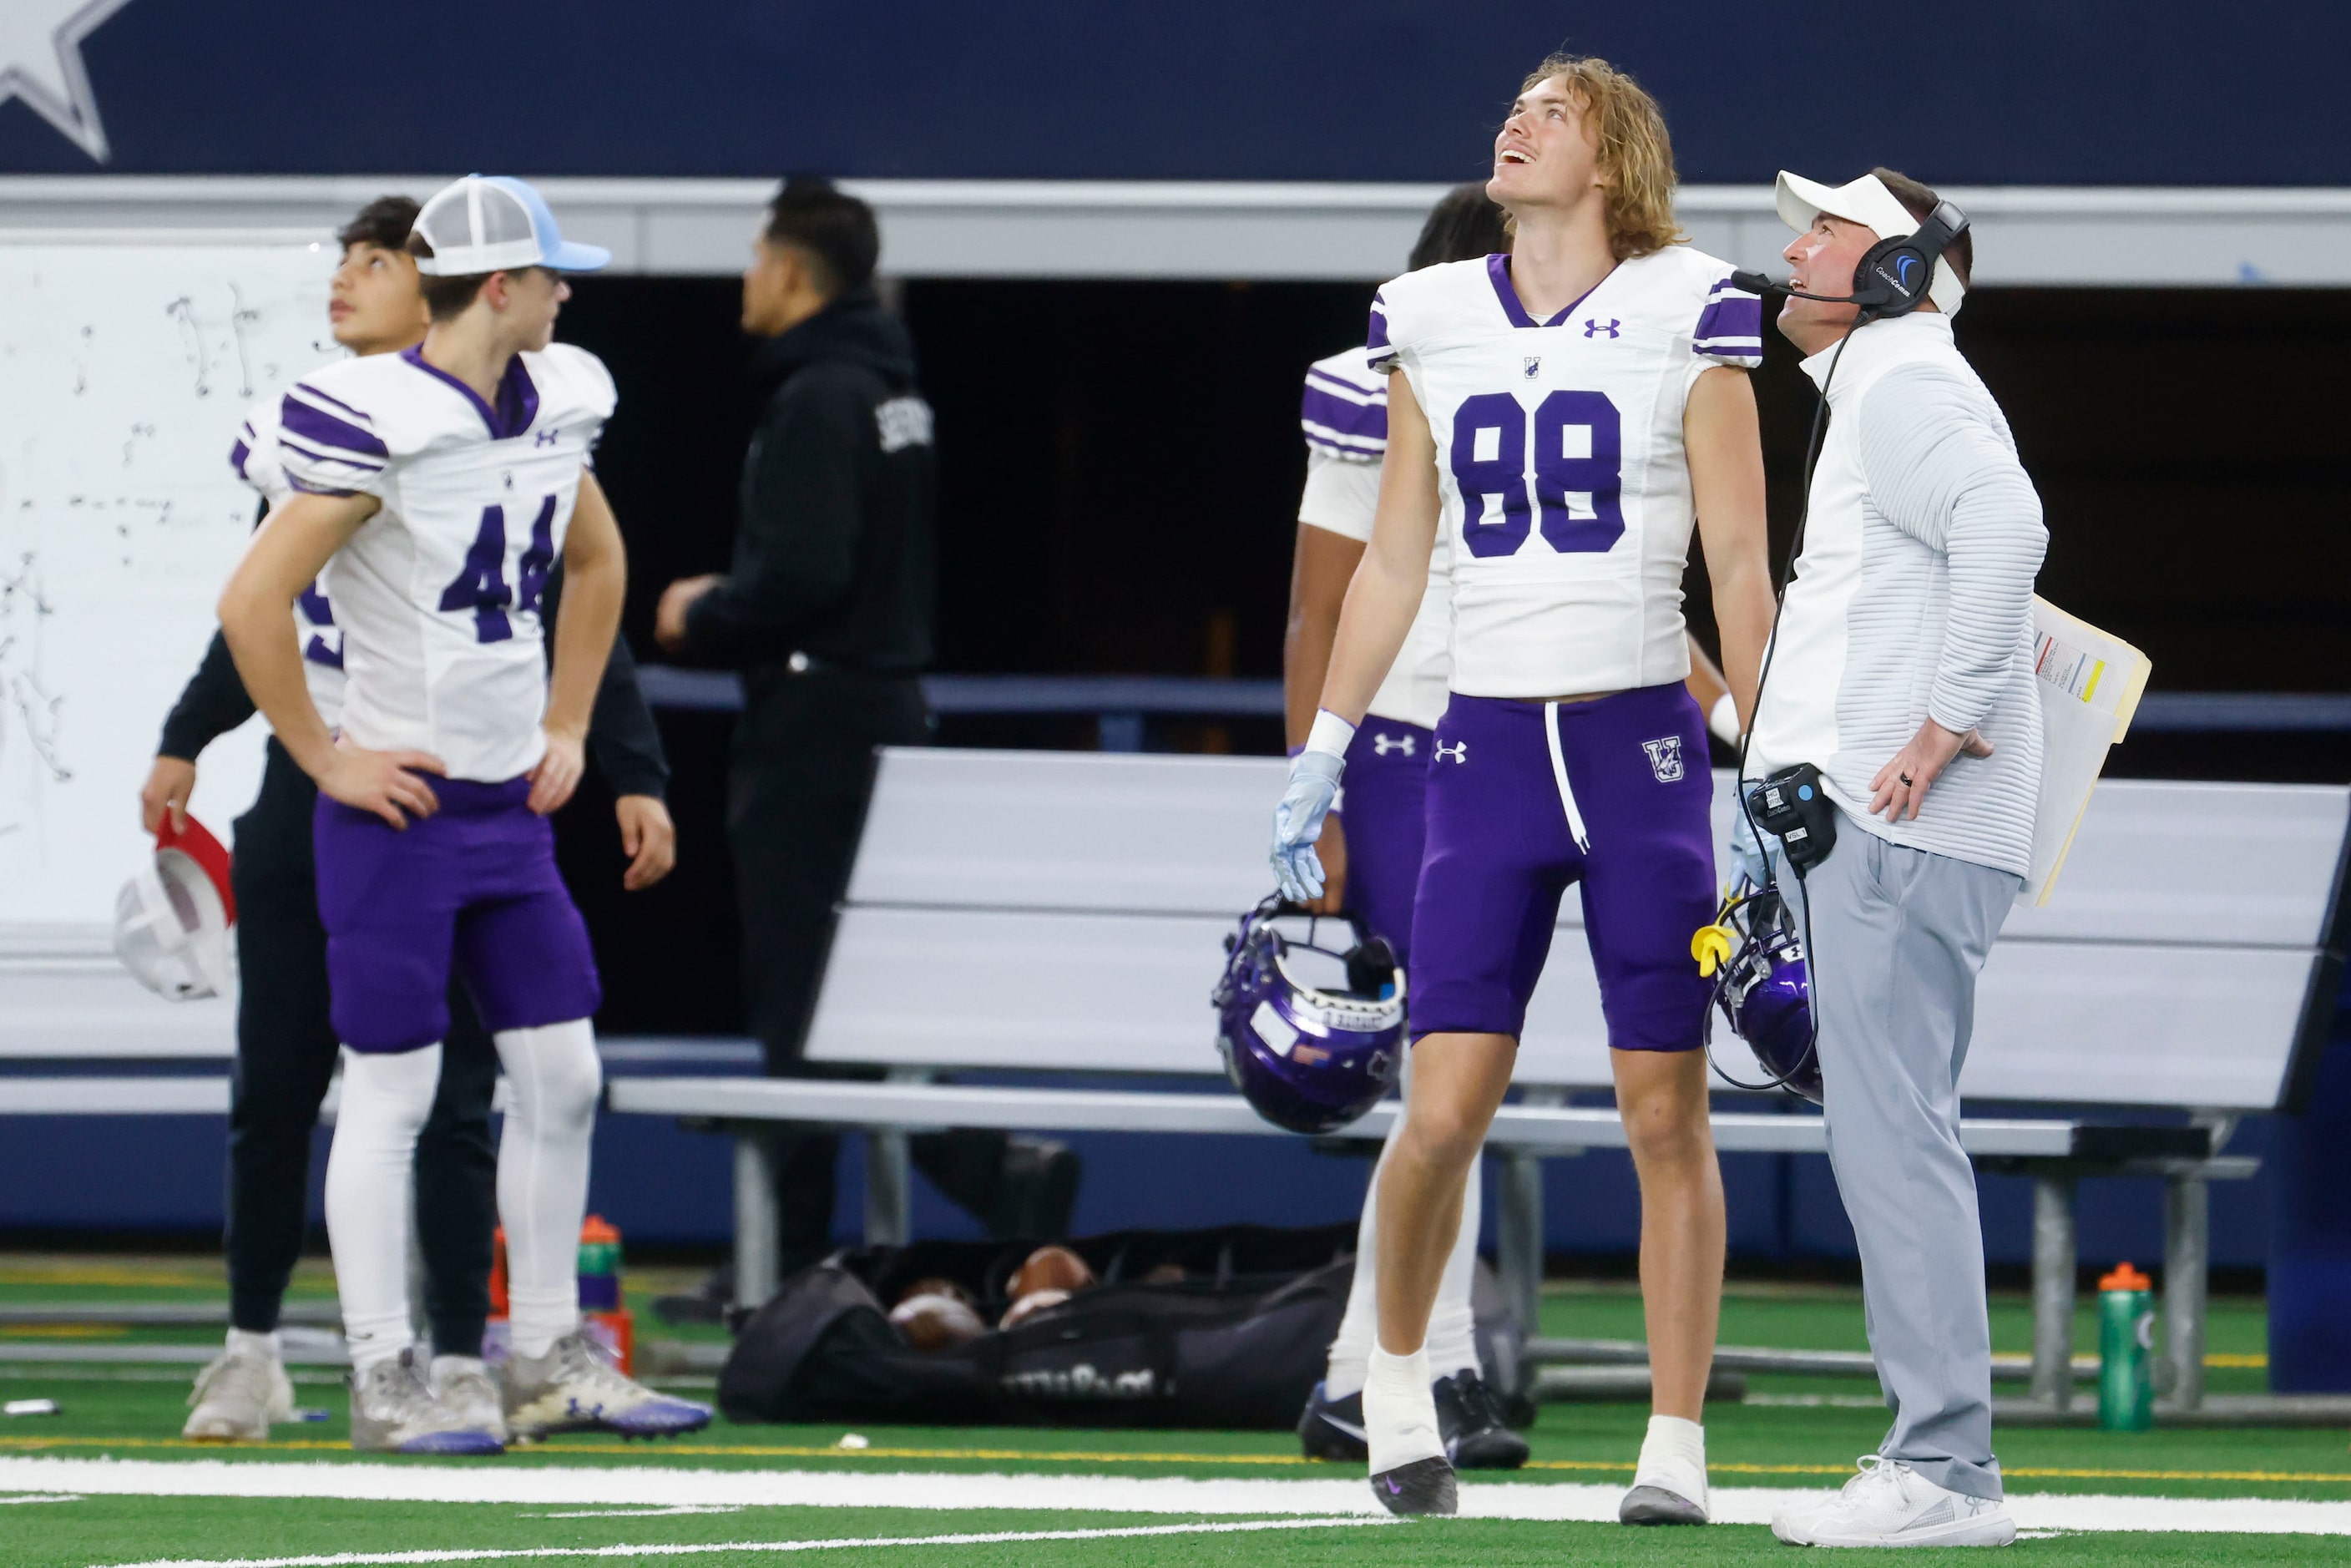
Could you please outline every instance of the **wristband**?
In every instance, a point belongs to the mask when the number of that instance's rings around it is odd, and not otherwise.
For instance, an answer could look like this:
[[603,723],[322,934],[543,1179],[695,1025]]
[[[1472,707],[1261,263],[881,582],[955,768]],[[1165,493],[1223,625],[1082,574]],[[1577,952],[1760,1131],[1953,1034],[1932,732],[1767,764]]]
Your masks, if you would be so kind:
[[1318,709],[1303,750],[1322,752],[1343,759],[1357,727],[1327,709]]
[[1713,706],[1708,716],[1708,727],[1711,733],[1727,742],[1736,744],[1740,732],[1736,701],[1727,691]]

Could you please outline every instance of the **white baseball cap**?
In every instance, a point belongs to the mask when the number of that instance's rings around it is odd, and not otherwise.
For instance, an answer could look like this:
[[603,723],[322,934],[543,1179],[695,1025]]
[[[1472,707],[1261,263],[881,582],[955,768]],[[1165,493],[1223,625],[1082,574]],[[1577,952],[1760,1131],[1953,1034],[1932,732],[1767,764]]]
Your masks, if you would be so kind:
[[176,829],[168,811],[158,829],[156,852],[119,892],[113,934],[115,952],[127,969],[146,988],[173,1001],[221,996],[234,984],[234,957],[228,933],[235,919],[228,852],[200,822],[190,817],[184,830]]
[[611,252],[603,247],[565,241],[545,200],[527,183],[512,177],[468,175],[440,190],[424,203],[413,227],[429,243],[434,255],[416,261],[420,274],[436,277],[465,277],[535,266],[568,272],[595,272],[610,263]]
[[[1919,227],[1918,221],[1879,178],[1869,173],[1834,188],[1783,170],[1779,172],[1775,193],[1776,209],[1785,224],[1799,233],[1809,231],[1823,214],[1868,227],[1882,240],[1908,236]],[[1962,305],[1966,290],[1952,268],[1938,261],[1928,296],[1945,315],[1956,314]]]

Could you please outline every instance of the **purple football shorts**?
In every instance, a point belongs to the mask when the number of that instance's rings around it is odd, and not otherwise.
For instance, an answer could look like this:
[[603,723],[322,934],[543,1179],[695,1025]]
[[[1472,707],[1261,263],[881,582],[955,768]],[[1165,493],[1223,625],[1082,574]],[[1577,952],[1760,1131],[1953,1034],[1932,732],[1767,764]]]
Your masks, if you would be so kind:
[[1414,906],[1424,843],[1426,792],[1433,732],[1420,727],[1372,716],[1360,726],[1346,753],[1343,819],[1347,855],[1346,904],[1403,957],[1408,957]]
[[1697,705],[1679,684],[1625,691],[1596,701],[1560,704],[1454,695],[1436,732],[1427,786],[1426,851],[1416,898],[1409,989],[1412,1035],[1474,1031],[1518,1036],[1552,941],[1560,901],[1568,885],[1578,884],[1612,1048],[1678,1051],[1698,1047],[1708,988],[1689,952],[1692,935],[1716,914],[1707,730]]
[[449,1027],[446,996],[453,957],[485,1026],[493,1032],[590,1018],[601,1001],[600,982],[585,925],[557,870],[551,822],[528,810],[528,779],[490,783],[434,778],[440,810],[398,831],[374,814],[319,796],[314,817],[318,896],[328,943],[331,1019],[342,1043],[360,1051],[397,1052],[423,1048],[444,1039]]

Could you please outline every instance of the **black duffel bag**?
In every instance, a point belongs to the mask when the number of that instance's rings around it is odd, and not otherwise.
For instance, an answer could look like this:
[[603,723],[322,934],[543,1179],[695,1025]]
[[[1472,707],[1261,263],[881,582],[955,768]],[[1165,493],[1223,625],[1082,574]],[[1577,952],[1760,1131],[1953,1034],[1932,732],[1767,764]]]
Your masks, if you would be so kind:
[[1353,1223],[1302,1230],[1245,1226],[1186,1232],[1123,1232],[1070,1241],[1100,1283],[1006,1330],[929,1353],[912,1349],[888,1320],[888,1308],[912,1282],[937,1276],[964,1286],[990,1322],[1008,1307],[1007,1282],[1034,1248],[1032,1243],[936,1241],[848,1250],[795,1275],[744,1324],[718,1383],[720,1406],[736,1422],[1116,1426],[1279,1429],[1292,1426],[1322,1371],[1352,1283]]

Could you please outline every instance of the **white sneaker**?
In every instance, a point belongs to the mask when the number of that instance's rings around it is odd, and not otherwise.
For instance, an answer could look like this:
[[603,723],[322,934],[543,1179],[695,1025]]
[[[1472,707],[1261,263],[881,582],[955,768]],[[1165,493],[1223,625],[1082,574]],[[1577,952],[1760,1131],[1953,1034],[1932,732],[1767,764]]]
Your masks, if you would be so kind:
[[507,1431],[515,1437],[534,1438],[557,1431],[604,1429],[630,1438],[675,1436],[708,1427],[713,1415],[708,1406],[657,1393],[628,1378],[609,1360],[601,1347],[577,1331],[558,1340],[543,1357],[509,1356],[503,1370],[502,1392]]
[[1859,1473],[1834,1498],[1783,1510],[1773,1518],[1772,1530],[1778,1540],[1791,1544],[1837,1547],[1999,1546],[2013,1542],[2017,1527],[2001,1502],[1968,1496],[1936,1485],[1902,1462],[1867,1454],[1858,1460]]
[[481,1358],[437,1354],[430,1364],[429,1384],[438,1401],[463,1417],[469,1427],[494,1434],[502,1443],[507,1437],[499,1386]]
[[193,1409],[183,1429],[183,1438],[204,1442],[266,1442],[272,1423],[292,1420],[293,1392],[280,1358],[267,1350],[266,1336],[243,1334],[199,1374],[188,1403]]

